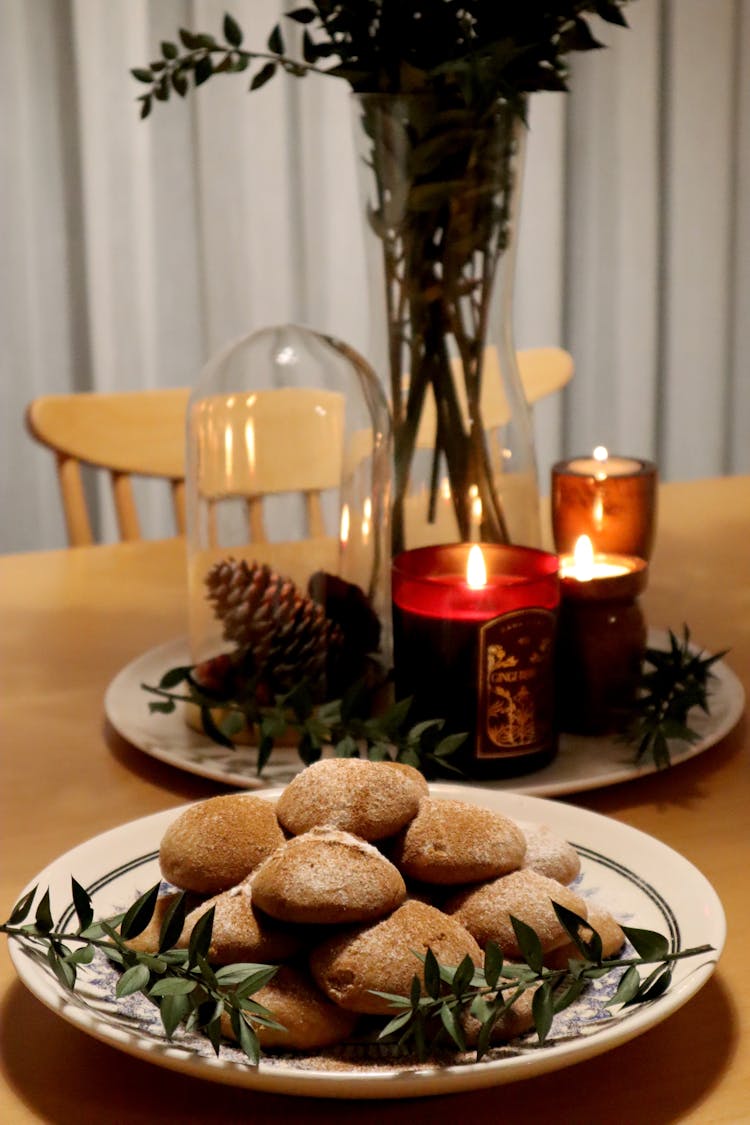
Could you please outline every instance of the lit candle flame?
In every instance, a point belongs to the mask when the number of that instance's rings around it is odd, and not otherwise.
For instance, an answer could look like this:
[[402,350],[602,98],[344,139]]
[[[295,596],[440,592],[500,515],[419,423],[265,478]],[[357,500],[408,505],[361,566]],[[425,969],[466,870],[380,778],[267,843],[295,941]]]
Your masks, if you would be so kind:
[[588,535],[580,535],[576,542],[574,549],[574,568],[575,574],[579,581],[589,581],[593,578],[594,570],[594,553],[592,541]]
[[633,569],[632,561],[624,556],[615,556],[595,555],[592,542],[589,536],[583,534],[576,541],[572,558],[568,556],[561,562],[561,574],[563,578],[571,578],[584,583],[597,579],[612,578],[624,575]]
[[600,463],[602,467],[602,471],[595,474],[597,480],[606,480],[607,476],[606,470],[609,457],[607,448],[603,446],[598,446],[594,448],[592,455],[594,460]]
[[468,586],[472,589],[480,589],[487,585],[487,573],[485,561],[480,547],[476,543],[470,549],[467,561],[466,576]]
[[350,518],[349,507],[345,504],[342,509],[341,513],[340,528],[340,540],[342,547],[345,547],[348,541],[350,528]]

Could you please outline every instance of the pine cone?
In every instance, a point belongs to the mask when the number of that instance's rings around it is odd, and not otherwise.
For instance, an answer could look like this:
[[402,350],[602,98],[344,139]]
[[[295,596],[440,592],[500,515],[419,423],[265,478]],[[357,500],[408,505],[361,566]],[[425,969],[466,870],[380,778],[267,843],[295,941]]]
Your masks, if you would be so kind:
[[224,638],[250,657],[254,675],[274,693],[287,691],[305,678],[316,692],[323,691],[327,660],[330,652],[340,647],[343,639],[340,628],[326,618],[324,608],[300,592],[292,581],[279,575],[267,565],[250,564],[230,558],[214,565],[206,577],[207,597],[213,606],[215,615],[222,623]]

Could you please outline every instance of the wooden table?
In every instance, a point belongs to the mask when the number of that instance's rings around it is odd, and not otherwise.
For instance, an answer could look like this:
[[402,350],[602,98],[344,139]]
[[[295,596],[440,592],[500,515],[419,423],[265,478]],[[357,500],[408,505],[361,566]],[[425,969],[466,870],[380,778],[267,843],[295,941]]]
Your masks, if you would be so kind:
[[[729,937],[718,971],[692,1001],[654,1029],[604,1056],[537,1079],[453,1097],[382,1103],[325,1102],[264,1095],[179,1076],[94,1041],[45,1009],[15,978],[3,940],[0,949],[0,1034],[3,1078],[0,1093],[0,1119],[5,1123],[47,1121],[60,1124],[234,1121],[374,1122],[517,1121],[589,1125],[676,1122],[750,1122],[750,878],[750,739],[745,718],[719,746],[671,771],[571,798],[572,802],[638,827],[673,846],[701,869],[719,893],[728,915]],[[174,542],[107,546],[0,558],[0,654],[3,750],[0,911],[5,919],[22,886],[46,864],[71,846],[130,819],[222,791],[220,786],[161,764],[123,743],[105,724],[101,703],[107,683],[123,665],[152,646],[185,632],[184,545]],[[750,694],[750,477],[662,486],[658,540],[645,607],[652,625],[679,629],[687,621],[697,642],[711,651],[731,647],[727,660]]]

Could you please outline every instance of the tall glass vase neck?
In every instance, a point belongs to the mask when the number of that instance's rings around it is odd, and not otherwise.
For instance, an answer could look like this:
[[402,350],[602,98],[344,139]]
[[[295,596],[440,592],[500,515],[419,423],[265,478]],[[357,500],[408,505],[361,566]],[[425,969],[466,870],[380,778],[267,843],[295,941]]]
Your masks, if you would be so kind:
[[539,545],[539,507],[532,426],[517,364],[512,330],[514,257],[526,125],[517,107],[498,100],[481,111],[434,95],[362,95],[355,96],[362,190],[368,224],[374,305],[380,316],[376,364],[389,388],[394,428],[393,551],[429,543],[473,539]]

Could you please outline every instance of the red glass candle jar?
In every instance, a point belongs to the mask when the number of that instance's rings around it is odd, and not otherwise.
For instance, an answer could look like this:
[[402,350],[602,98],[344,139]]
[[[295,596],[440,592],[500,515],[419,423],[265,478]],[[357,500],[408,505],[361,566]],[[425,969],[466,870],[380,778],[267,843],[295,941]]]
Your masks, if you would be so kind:
[[589,536],[596,552],[624,554],[648,560],[652,554],[656,523],[658,473],[655,463],[634,458],[610,457],[602,450],[603,456],[597,456],[575,458],[554,464],[551,477],[551,508],[554,543],[559,554],[571,553],[580,534]]
[[596,554],[584,571],[571,556],[561,558],[560,582],[561,590],[557,651],[557,678],[560,730],[590,735],[622,730],[635,701],[647,639],[646,621],[636,598],[646,588],[648,569],[644,560],[630,556]]
[[455,544],[421,548],[396,555],[392,568],[395,685],[397,698],[413,697],[413,721],[443,718],[446,732],[468,732],[467,742],[459,751],[455,762],[470,777],[500,777],[525,773],[549,763],[556,753],[554,647],[559,590],[557,556],[536,549],[480,544],[487,576],[471,585],[466,573],[471,544]]

